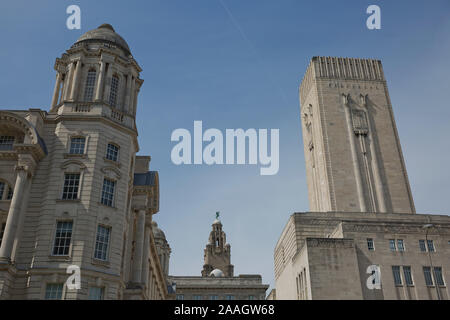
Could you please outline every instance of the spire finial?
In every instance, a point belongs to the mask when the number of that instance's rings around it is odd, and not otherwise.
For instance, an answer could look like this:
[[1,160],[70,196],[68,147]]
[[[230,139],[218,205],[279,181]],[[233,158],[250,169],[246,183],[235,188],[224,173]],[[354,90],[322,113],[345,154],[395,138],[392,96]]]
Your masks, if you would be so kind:
[[220,213],[219,211],[216,211],[216,219],[219,219]]

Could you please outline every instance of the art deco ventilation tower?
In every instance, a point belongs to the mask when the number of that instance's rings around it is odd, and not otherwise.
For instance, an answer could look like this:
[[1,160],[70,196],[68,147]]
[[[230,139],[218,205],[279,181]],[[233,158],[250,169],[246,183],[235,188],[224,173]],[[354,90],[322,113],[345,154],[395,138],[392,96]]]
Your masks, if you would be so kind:
[[300,87],[301,117],[303,131],[304,149],[309,197],[310,211],[380,212],[415,213],[415,209],[406,170],[381,61],[368,59],[313,57]]

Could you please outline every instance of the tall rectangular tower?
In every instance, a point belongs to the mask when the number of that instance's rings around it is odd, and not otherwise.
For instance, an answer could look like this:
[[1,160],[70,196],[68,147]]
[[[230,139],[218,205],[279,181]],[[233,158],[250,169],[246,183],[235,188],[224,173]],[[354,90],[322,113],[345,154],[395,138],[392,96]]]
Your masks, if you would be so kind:
[[386,83],[380,60],[327,57],[313,57],[300,86],[301,120],[302,124],[310,211],[380,212],[415,213],[415,209]]

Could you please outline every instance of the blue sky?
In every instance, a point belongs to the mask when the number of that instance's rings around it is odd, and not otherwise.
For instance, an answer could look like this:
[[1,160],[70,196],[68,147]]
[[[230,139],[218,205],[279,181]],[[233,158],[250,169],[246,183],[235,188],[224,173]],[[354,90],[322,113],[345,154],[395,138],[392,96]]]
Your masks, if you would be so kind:
[[[140,93],[137,118],[141,154],[152,156],[151,168],[160,174],[160,211],[154,218],[164,230],[172,248],[170,273],[176,275],[200,275],[203,263],[203,250],[208,238],[215,211],[221,211],[224,228],[232,248],[232,259],[236,274],[261,273],[265,283],[273,284],[273,249],[290,213],[308,210],[303,151],[299,117],[298,87],[311,57],[316,55],[371,58],[381,58],[387,80],[417,211],[421,213],[448,214],[450,205],[450,175],[448,170],[450,126],[450,62],[450,2],[446,0],[422,1],[386,1],[212,0],[90,1],[28,1],[16,0],[0,2],[0,36],[2,43],[0,54],[0,109],[49,108],[55,77],[54,62],[81,34],[106,22],[112,24],[128,43],[134,56],[144,70],[141,75],[145,81]],[[276,176],[259,176],[259,166],[174,166],[169,157],[174,144],[170,140],[171,132],[178,127],[193,130],[193,120],[202,120],[204,128],[280,128],[280,170]],[[72,4],[80,5],[82,18],[81,30],[67,30],[66,25],[66,7]],[[366,9],[371,3],[381,6],[382,30],[366,29]]]

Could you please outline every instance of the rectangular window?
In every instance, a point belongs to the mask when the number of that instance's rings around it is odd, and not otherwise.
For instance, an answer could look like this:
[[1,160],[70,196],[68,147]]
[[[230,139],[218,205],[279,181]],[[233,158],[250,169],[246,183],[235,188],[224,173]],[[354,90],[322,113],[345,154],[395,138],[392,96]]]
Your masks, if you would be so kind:
[[85,144],[86,138],[84,137],[75,137],[71,138],[70,150],[69,153],[72,154],[84,154],[85,148]]
[[2,240],[4,235],[4,231],[6,226],[6,223],[2,223],[0,229],[0,248],[1,246]]
[[3,195],[6,188],[6,186],[4,182],[0,182],[0,200],[4,199],[3,198]]
[[176,300],[184,300],[184,295],[180,294],[177,294],[176,296]]
[[89,69],[86,81],[84,97],[84,101],[92,101],[94,92],[96,75],[96,70],[92,70],[94,69],[90,70]]
[[413,281],[412,277],[411,268],[410,266],[403,266],[403,269],[404,277],[406,285],[411,286],[413,285]]
[[375,250],[374,246],[374,242],[372,238],[367,238],[367,243],[368,249],[369,251],[373,251]]
[[227,295],[226,298],[226,300],[235,300],[235,299],[234,295]]
[[445,286],[445,285],[442,273],[442,267],[434,267],[434,272],[436,284],[439,286]]
[[109,244],[110,232],[110,228],[100,225],[98,225],[94,255],[95,258],[101,260],[106,261],[107,259],[108,248]]
[[118,157],[119,147],[115,145],[110,143],[109,145],[108,143],[106,157],[109,160],[117,162],[118,161]]
[[403,239],[398,239],[397,241],[397,245],[398,251],[405,251],[404,243]]
[[13,196],[13,191],[14,191],[12,187],[9,187],[8,193],[6,199],[7,200],[11,200]]
[[210,300],[218,300],[218,296],[216,295],[211,295],[210,298]]
[[15,138],[14,136],[0,136],[0,150],[12,150]]
[[429,286],[433,286],[433,279],[431,273],[431,268],[429,267],[423,267],[424,276],[426,285]]
[[425,252],[427,251],[426,247],[425,242],[424,240],[419,240],[419,244],[420,250],[421,252]]
[[396,246],[395,239],[390,239],[389,242],[389,246],[391,251],[396,251]]
[[427,245],[429,253],[430,252],[435,252],[435,249],[433,240],[427,240]]
[[119,85],[119,79],[117,76],[113,76],[111,80],[110,93],[109,99],[109,103],[110,105],[115,107],[116,105],[118,93]]
[[115,186],[116,182],[105,178],[103,184],[101,200],[101,203],[107,206],[113,206],[113,202],[114,196]]
[[102,287],[90,287],[89,290],[89,294],[88,299],[91,300],[103,300],[104,298],[104,288]]
[[194,295],[194,300],[202,300],[202,296],[200,295]]
[[63,287],[63,283],[50,283],[46,285],[45,299],[48,300],[61,300],[62,298]]
[[398,286],[400,286],[402,285],[402,281],[400,273],[400,266],[392,266],[393,275],[394,279],[394,284]]
[[249,295],[248,298],[248,300],[255,300],[255,297],[253,295]]
[[71,174],[65,174],[64,184],[63,191],[62,199],[65,200],[74,200],[78,199],[79,184],[80,178],[80,174],[76,174],[75,173]]
[[69,255],[69,251],[70,247],[72,231],[73,223],[70,221],[59,221],[57,223],[55,239],[52,254],[55,255]]

